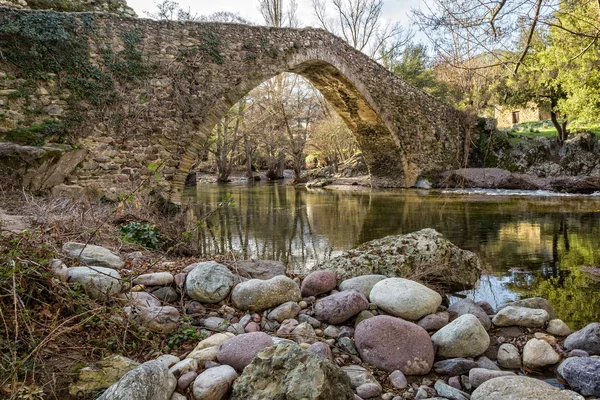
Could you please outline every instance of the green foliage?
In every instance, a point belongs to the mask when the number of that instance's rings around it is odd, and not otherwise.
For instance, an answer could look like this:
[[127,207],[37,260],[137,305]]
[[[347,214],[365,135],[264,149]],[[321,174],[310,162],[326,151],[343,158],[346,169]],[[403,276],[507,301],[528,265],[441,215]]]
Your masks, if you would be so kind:
[[183,343],[190,341],[196,342],[202,340],[206,338],[205,332],[198,331],[197,329],[186,324],[180,326],[177,332],[171,335],[167,340],[167,344],[171,349],[175,349],[179,347]]
[[110,71],[121,80],[135,81],[148,75],[150,69],[143,60],[142,53],[139,49],[142,37],[135,29],[120,35],[124,45],[124,50],[117,54],[114,53],[110,47],[104,48],[103,56],[105,64]]
[[64,124],[58,121],[49,120],[40,124],[36,124],[23,128],[19,128],[8,131],[4,133],[0,134],[0,138],[7,141],[23,145],[32,146],[44,146],[46,138],[52,136],[56,137],[57,141],[61,142],[64,141],[65,129]]
[[5,21],[0,21],[0,47],[5,60],[17,66],[26,79],[31,83],[39,79],[44,79],[50,72],[65,77],[66,85],[73,93],[71,101],[79,99],[87,99],[95,105],[106,103],[111,97],[106,94],[114,89],[112,77],[90,62],[89,57],[90,51],[86,34],[92,29],[93,15],[83,15],[76,17],[70,14],[64,14],[47,11],[43,13],[37,13],[17,14],[4,16]]
[[384,65],[394,73],[412,85],[423,90],[442,101],[451,102],[452,93],[450,85],[436,79],[434,71],[430,64],[426,46],[419,44],[414,45],[408,45],[403,52],[398,60],[394,60],[384,59]]
[[127,224],[119,226],[119,229],[122,235],[123,240],[136,243],[151,249],[156,249],[160,247],[160,234],[157,227],[147,222],[140,223],[140,222],[133,221]]

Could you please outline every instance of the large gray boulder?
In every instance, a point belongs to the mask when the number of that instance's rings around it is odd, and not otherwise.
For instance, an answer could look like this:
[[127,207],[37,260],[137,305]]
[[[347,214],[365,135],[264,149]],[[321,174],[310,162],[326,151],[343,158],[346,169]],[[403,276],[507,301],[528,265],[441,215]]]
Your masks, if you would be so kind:
[[559,389],[541,380],[536,379],[523,376],[506,376],[492,379],[480,385],[471,395],[471,400],[568,400],[584,400],[583,397],[573,392]]
[[522,307],[536,309],[542,309],[548,312],[550,319],[555,318],[555,312],[553,307],[549,301],[543,298],[537,297],[532,297],[534,298],[529,298],[515,301],[507,303],[503,306],[506,307],[510,306],[513,307]]
[[427,315],[435,313],[440,305],[442,300],[440,294],[421,284],[407,279],[399,278],[388,278],[375,284],[370,294],[370,300],[383,310],[388,313],[407,320],[415,321]]
[[482,268],[481,260],[473,253],[459,248],[446,239],[439,233],[432,229],[425,229],[420,231],[401,236],[389,236],[362,244],[356,248],[324,262],[317,267],[318,269],[335,271],[339,279],[347,279],[369,274],[377,274],[389,277],[400,277],[409,278],[418,272],[420,281],[433,282],[444,288],[454,290],[460,290],[473,287],[479,278]]
[[267,280],[277,276],[286,276],[286,268],[284,263],[280,261],[270,260],[245,260],[238,262],[235,266],[235,271],[242,279],[256,279]]
[[569,350],[577,349],[586,351],[589,355],[600,355],[600,323],[591,323],[582,329],[572,333],[566,339],[564,343],[564,347]]
[[447,358],[463,357],[463,358],[479,356],[485,352],[489,346],[490,342],[489,336],[487,332],[476,316],[469,314],[465,314],[458,318],[435,333],[430,339],[439,347],[437,352],[439,356]]
[[82,264],[90,266],[96,266],[116,269],[120,269],[124,266],[124,262],[114,253],[104,247],[81,243],[73,242],[68,242],[63,245],[63,250],[69,258],[78,259]]
[[353,278],[347,279],[341,282],[339,286],[339,291],[356,290],[363,294],[369,300],[370,293],[374,285],[380,281],[387,278],[386,276],[382,275],[364,275]]
[[362,360],[377,367],[390,371],[398,370],[407,375],[425,375],[431,370],[434,359],[434,348],[428,333],[424,329],[417,325],[399,318],[388,316],[375,316],[359,323],[355,331],[355,343]]
[[73,283],[80,283],[85,291],[91,298],[98,299],[107,299],[120,293],[122,289],[122,283],[120,274],[115,269],[93,266],[91,267],[73,267],[67,269],[68,282]]
[[276,307],[284,303],[292,301],[297,302],[301,300],[301,294],[299,286],[290,278],[283,276],[277,276],[268,280],[262,280],[254,279],[238,284],[232,292],[232,301],[235,308],[245,311],[252,311],[259,312]]
[[169,400],[175,389],[177,381],[173,374],[169,372],[167,365],[161,361],[156,360],[147,362],[128,372],[117,382],[104,392],[97,400]]
[[199,301],[203,303],[208,303],[212,304],[220,302],[228,296],[234,283],[234,277],[227,267],[215,262],[211,261],[194,264],[187,268],[194,266],[188,274],[185,283],[185,290],[188,296],[195,300]]
[[265,399],[300,400],[353,400],[354,396],[348,376],[335,364],[313,353],[303,350],[298,346],[284,342],[266,349],[259,353],[251,364],[245,368],[243,373],[235,382],[231,400],[260,400]]
[[585,396],[600,396],[600,358],[582,357],[573,357],[567,359],[560,364],[558,370],[559,375],[568,383],[570,387]]
[[476,316],[487,331],[491,328],[491,319],[483,309],[471,299],[462,299],[450,305],[448,309],[449,312],[454,313],[459,317],[465,314],[472,314]]
[[499,327],[512,326],[519,326],[532,328],[539,327],[543,327],[550,319],[548,312],[543,309],[535,309],[524,307],[519,307],[507,306],[499,311],[494,317],[492,321],[494,325]]
[[195,399],[202,400],[225,400],[231,388],[233,383],[238,376],[237,372],[230,366],[224,365],[211,368],[208,369],[197,376],[193,384],[193,394]]

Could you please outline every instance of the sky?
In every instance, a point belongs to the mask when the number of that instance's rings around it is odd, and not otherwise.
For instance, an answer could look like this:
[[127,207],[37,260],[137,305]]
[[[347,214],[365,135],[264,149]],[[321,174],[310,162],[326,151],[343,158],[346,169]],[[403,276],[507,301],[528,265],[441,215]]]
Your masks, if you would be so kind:
[[[262,23],[262,18],[258,9],[258,0],[175,0],[184,9],[190,8],[192,14],[204,15],[208,15],[218,11],[225,11],[238,12],[245,18],[258,23]],[[418,8],[422,4],[423,0],[388,0],[384,2],[383,12],[385,20],[398,21],[407,29],[410,25],[410,21],[409,16],[411,9]],[[298,0],[298,14],[303,26],[317,26],[312,11],[310,0]],[[127,0],[128,5],[133,8],[139,17],[146,17],[145,11],[156,11],[156,6],[154,0]]]

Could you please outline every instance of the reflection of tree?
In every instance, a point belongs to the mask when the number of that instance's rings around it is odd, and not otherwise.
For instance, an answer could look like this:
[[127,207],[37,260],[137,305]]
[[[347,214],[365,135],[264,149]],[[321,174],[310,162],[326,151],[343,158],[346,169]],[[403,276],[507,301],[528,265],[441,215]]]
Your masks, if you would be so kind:
[[[203,255],[234,253],[237,258],[281,259],[292,269],[302,269],[364,242],[394,234],[403,234],[429,227],[437,229],[457,246],[476,252],[495,273],[512,277],[505,287],[523,297],[540,296],[551,301],[560,317],[575,328],[586,322],[600,319],[599,284],[592,281],[579,268],[584,265],[600,265],[600,248],[596,245],[600,232],[600,214],[586,211],[585,202],[576,200],[547,202],[528,199],[482,199],[430,194],[426,196],[415,191],[397,192],[358,192],[310,191],[280,184],[261,184],[249,186],[200,186],[197,190],[197,215],[203,215],[231,192],[236,206],[226,208],[208,220],[198,236],[198,252]],[[507,275],[510,268],[521,268],[529,273]]]

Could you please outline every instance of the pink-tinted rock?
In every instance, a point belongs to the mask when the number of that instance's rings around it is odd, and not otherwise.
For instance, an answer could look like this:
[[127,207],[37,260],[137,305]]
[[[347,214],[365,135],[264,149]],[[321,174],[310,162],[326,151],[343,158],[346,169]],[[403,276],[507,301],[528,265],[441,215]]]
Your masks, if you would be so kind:
[[317,342],[313,344],[306,350],[308,351],[316,354],[322,357],[331,361],[333,361],[333,358],[332,353],[330,347],[325,343],[321,342]]
[[317,295],[326,293],[336,288],[337,284],[336,277],[336,273],[329,271],[317,271],[311,273],[303,279],[301,286],[301,293],[302,297],[316,296]]
[[448,383],[449,385],[459,390],[463,390],[462,389],[459,376],[449,377]]
[[217,354],[217,358],[219,363],[231,366],[238,371],[242,371],[246,366],[250,364],[258,353],[262,350],[268,347],[273,346],[273,342],[270,336],[262,332],[254,332],[239,335],[228,340],[219,347]]
[[186,273],[179,273],[174,276],[174,281],[177,288],[180,289],[184,286],[187,275]]
[[356,315],[362,311],[368,309],[369,304],[365,296],[356,290],[349,290],[331,295],[317,301],[314,307],[314,317],[320,321],[332,324],[338,324],[342,323]]
[[253,321],[252,321],[248,323],[245,328],[245,331],[249,333],[252,332],[259,332],[260,330],[260,325]]
[[361,356],[362,360],[375,366],[390,371],[399,370],[406,375],[425,375],[431,370],[434,359],[434,349],[429,334],[424,329],[417,325],[399,318],[387,316],[377,316],[362,321],[357,327],[355,333],[355,344]]
[[195,380],[198,375],[199,374],[195,371],[189,371],[179,377],[177,385],[178,389],[183,392],[184,391],[188,388],[191,383]]

